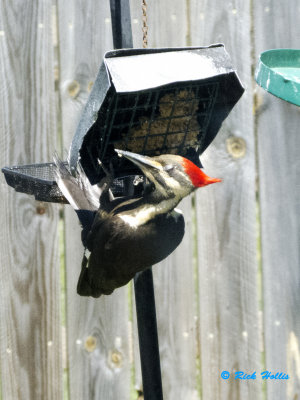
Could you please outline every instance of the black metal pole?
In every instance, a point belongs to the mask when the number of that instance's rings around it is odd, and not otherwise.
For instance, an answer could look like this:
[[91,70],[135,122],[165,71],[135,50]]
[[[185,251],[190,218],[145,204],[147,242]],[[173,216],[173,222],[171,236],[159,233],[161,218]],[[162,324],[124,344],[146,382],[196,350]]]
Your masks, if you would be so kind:
[[[136,306],[138,329],[141,365],[143,384],[143,390],[144,400],[163,400],[158,338],[153,280],[152,269],[150,268],[143,272],[136,274],[134,281]],[[111,15],[112,21],[113,41],[115,49],[132,48],[133,44],[129,0],[110,0]]]
[[155,303],[152,269],[151,268],[136,274],[134,281],[138,327],[140,352],[144,400],[159,400],[163,399],[159,350]]
[[111,17],[112,21],[113,44],[115,49],[129,48],[133,48],[133,42],[131,25],[131,21],[129,0],[110,0]]

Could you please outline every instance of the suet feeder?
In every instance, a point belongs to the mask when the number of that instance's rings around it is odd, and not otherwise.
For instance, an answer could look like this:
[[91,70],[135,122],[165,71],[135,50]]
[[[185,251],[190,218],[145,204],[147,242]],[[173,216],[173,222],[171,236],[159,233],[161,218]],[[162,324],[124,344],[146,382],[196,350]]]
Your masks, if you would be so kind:
[[[222,123],[241,96],[244,90],[231,64],[223,45],[214,45],[207,47],[152,49],[130,49],[107,52],[105,56],[72,142],[69,154],[69,169],[75,171],[79,161],[92,184],[98,184],[104,176],[103,170],[99,164],[98,159],[106,166],[113,162],[116,177],[122,177],[141,173],[131,163],[117,157],[114,148],[126,150],[150,156],[169,153],[182,155],[200,166],[199,157],[215,137]],[[34,195],[38,200],[54,202],[67,202],[54,181],[54,163],[41,164],[13,167],[3,169],[8,184],[19,191]],[[115,190],[119,192],[123,180],[115,180]]]

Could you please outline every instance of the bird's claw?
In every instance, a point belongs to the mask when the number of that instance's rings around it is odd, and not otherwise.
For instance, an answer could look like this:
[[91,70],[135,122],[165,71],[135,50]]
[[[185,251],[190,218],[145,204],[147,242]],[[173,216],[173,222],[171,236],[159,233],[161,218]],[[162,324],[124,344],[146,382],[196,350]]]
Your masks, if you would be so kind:
[[101,161],[100,159],[97,159],[98,163],[104,172],[106,176],[106,177],[102,179],[100,185],[103,189],[104,191],[108,191],[112,185],[114,178],[114,171],[112,161],[110,161],[109,166],[109,170],[107,169]]

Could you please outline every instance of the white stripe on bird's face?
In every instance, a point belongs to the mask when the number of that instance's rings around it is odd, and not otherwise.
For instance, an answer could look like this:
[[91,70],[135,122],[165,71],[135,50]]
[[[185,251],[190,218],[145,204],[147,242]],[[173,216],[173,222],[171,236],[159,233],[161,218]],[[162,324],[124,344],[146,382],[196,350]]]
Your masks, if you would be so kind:
[[[190,184],[180,184],[178,180],[169,175],[169,173],[165,171],[160,171],[160,178],[165,184],[161,184],[153,175],[150,180],[154,183],[157,190],[161,193],[163,197],[167,198],[170,197],[170,192],[172,192],[175,197],[181,199],[190,194],[194,187],[188,182]],[[182,171],[178,170],[176,172],[177,178],[180,178],[180,181],[185,182],[189,179]],[[168,188],[168,191],[165,189]]]

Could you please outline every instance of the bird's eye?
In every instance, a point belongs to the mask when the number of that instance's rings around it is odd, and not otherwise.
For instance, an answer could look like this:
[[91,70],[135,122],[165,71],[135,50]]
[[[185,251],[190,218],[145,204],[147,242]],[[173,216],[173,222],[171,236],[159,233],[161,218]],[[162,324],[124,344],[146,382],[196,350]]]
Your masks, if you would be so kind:
[[169,172],[174,169],[174,166],[170,164],[167,164],[164,168],[165,171]]

